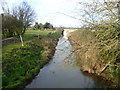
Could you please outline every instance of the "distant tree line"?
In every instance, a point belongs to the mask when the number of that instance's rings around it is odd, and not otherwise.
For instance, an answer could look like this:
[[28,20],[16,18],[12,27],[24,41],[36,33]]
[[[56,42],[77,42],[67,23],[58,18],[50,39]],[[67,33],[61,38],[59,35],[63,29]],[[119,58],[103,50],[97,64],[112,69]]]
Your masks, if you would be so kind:
[[44,24],[36,22],[33,29],[42,29],[40,30],[45,29],[54,29],[53,25],[47,22]]

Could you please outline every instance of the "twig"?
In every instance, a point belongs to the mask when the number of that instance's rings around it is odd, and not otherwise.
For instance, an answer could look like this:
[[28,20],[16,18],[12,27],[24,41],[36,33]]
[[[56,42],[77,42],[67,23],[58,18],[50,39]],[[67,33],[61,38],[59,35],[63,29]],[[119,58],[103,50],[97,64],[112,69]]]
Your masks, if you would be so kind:
[[82,48],[76,48],[76,49],[71,52],[74,52],[78,50]]
[[104,71],[105,71],[106,68],[110,65],[111,61],[110,61],[104,66],[106,67],[103,67],[99,74],[100,74]]
[[77,45],[82,46],[80,44],[71,38],[71,40],[75,42]]

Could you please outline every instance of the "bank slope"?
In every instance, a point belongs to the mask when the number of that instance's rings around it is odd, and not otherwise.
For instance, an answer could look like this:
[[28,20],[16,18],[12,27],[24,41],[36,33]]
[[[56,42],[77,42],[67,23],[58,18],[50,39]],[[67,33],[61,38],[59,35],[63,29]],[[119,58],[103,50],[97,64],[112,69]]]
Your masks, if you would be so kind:
[[119,73],[120,67],[120,54],[118,46],[119,45],[119,41],[118,36],[120,32],[117,32],[118,29],[111,28],[106,30],[101,29],[97,31],[93,31],[88,29],[81,29],[74,32],[69,35],[69,39],[74,48],[74,50],[77,55],[77,61],[79,65],[81,70],[90,73],[94,74],[98,76],[102,77],[102,79],[106,80],[112,83],[110,87],[118,87],[120,86],[119,82],[120,72]]

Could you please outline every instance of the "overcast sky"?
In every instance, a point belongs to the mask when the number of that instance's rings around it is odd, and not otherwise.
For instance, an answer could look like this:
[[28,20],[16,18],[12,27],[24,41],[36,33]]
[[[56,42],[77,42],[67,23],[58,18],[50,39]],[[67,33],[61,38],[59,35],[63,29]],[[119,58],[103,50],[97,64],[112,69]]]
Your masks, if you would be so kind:
[[[53,26],[58,26],[73,27],[77,27],[81,26],[81,25],[80,21],[74,19],[59,13],[56,12],[61,12],[66,14],[74,16],[76,15],[75,10],[76,12],[76,7],[78,6],[78,2],[83,0],[0,0],[1,1],[7,1],[9,6],[10,6],[10,7],[23,1],[27,1],[36,12],[37,16],[36,21],[40,23],[42,23],[49,22],[53,24]],[[2,11],[0,7],[0,9],[0,14]]]

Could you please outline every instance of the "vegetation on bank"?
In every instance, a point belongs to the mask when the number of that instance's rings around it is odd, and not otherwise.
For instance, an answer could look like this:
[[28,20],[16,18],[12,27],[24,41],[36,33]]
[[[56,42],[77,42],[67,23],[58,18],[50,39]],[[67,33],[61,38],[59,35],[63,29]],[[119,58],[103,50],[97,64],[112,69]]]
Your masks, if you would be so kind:
[[111,87],[120,87],[120,52],[119,48],[120,36],[120,10],[119,12],[120,6],[120,1],[116,0],[96,0],[89,2],[85,2],[83,1],[79,2],[80,6],[79,11],[79,16],[81,16],[79,20],[82,22],[83,22],[84,26],[79,30],[71,34],[71,37],[69,38],[74,47],[78,57],[78,63],[79,63],[82,70],[90,73],[94,73],[103,77],[107,80],[112,81],[112,83],[113,83]]
[[119,82],[120,78],[120,54],[118,46],[119,46],[120,31],[119,30],[118,25],[114,26],[111,26],[98,29],[97,31],[88,29],[81,29],[76,31],[72,33],[71,34],[69,38],[71,42],[72,43],[76,53],[78,57],[77,61],[81,68],[81,70],[86,71],[89,73],[93,73],[101,76],[107,80],[112,81],[113,85],[109,87],[118,87],[120,86]]
[[[3,78],[2,87],[5,88],[23,88],[31,79],[35,77],[41,68],[51,59],[55,50],[55,47],[57,43],[58,39],[61,35],[61,33],[56,31],[57,32],[49,32],[48,34],[48,31],[44,32],[38,36],[37,31],[27,31],[27,33],[26,34],[31,36],[32,34],[37,36],[30,40],[27,40],[24,45],[25,46],[21,46],[21,44],[15,43],[19,45],[15,47],[14,46],[13,44],[11,44],[11,49],[9,49],[9,47],[8,45],[4,46],[3,53],[4,51],[2,58],[2,70],[3,68],[2,75],[2,80]],[[4,49],[6,48],[10,50],[6,50]],[[13,48],[12,46],[13,45]]]

